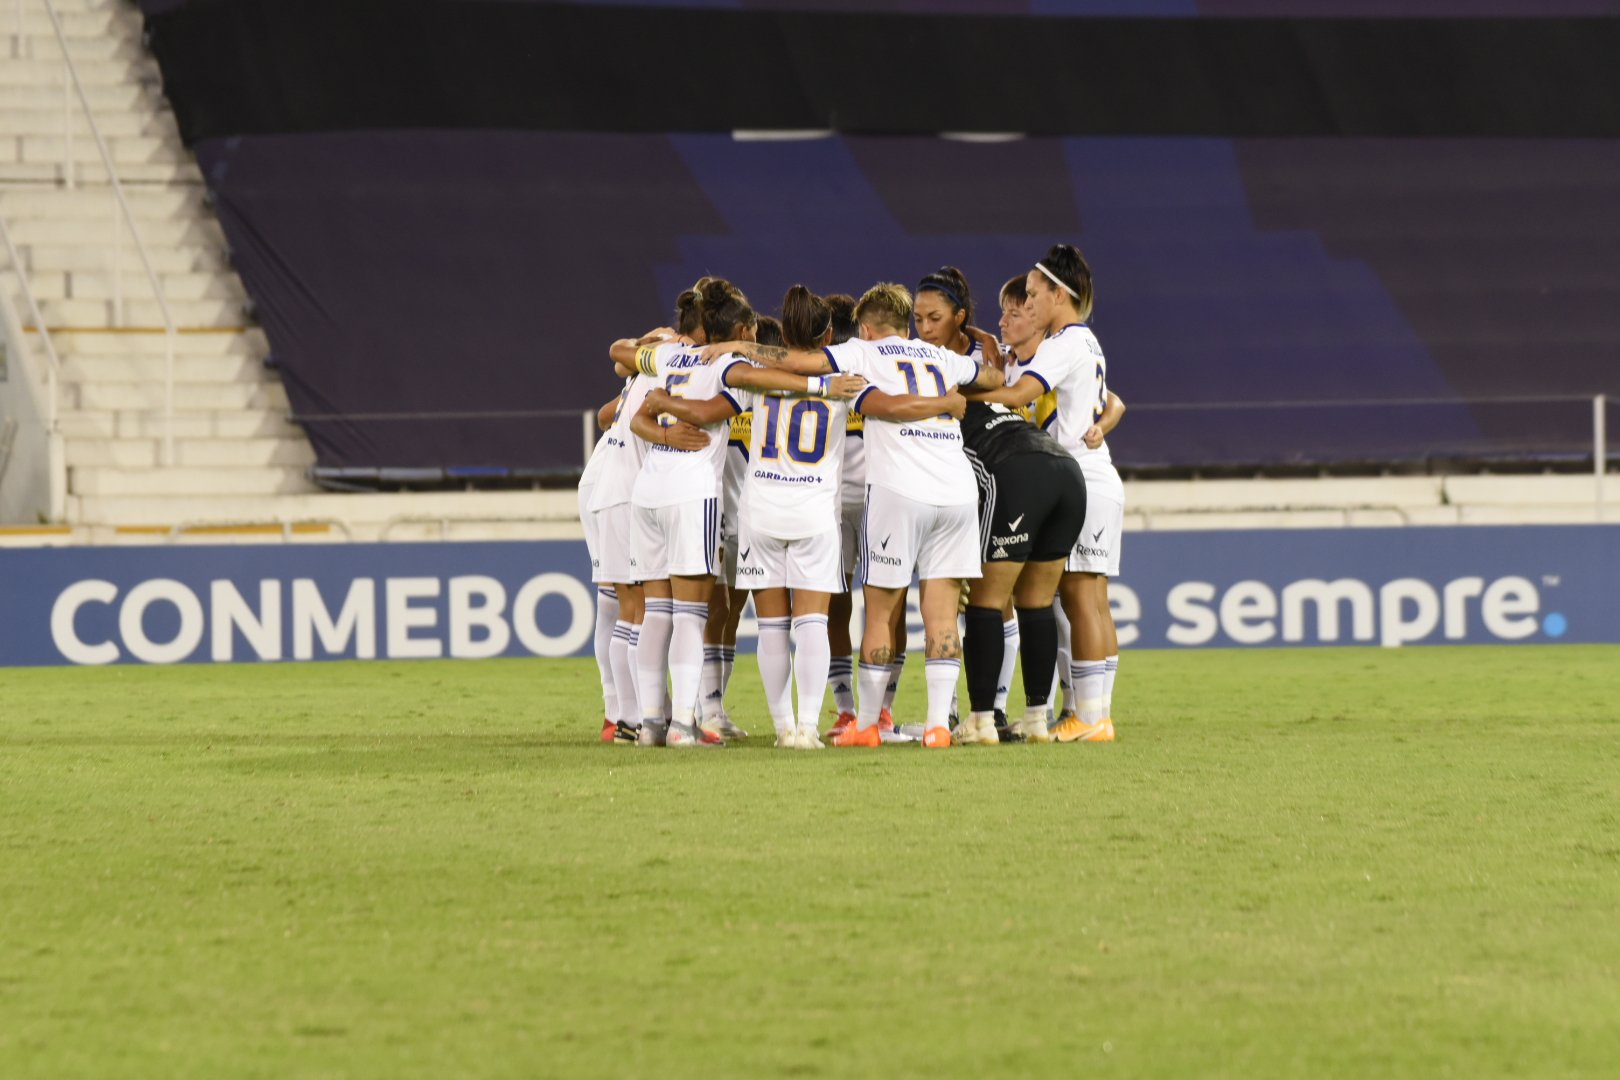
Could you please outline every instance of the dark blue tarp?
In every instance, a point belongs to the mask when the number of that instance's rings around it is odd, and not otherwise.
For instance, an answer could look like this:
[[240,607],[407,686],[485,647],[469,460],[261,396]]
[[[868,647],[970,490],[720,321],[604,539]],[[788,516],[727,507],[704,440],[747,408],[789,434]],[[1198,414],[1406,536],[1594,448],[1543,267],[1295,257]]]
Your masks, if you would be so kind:
[[1060,239],[1078,244],[1093,262],[1099,295],[1094,325],[1110,359],[1111,384],[1134,408],[1112,446],[1125,465],[1203,465],[1577,454],[1590,448],[1590,405],[1528,399],[1620,390],[1620,140],[1071,138],[976,144],[933,138],[848,137],[792,142],[740,142],[726,136],[407,131],[213,139],[196,147],[236,260],[323,465],[568,467],[581,460],[579,419],[525,414],[595,407],[616,391],[605,356],[609,340],[667,321],[674,293],[705,272],[732,277],[768,312],[791,283],[857,293],[876,280],[912,281],[943,263],[961,266],[983,300]]

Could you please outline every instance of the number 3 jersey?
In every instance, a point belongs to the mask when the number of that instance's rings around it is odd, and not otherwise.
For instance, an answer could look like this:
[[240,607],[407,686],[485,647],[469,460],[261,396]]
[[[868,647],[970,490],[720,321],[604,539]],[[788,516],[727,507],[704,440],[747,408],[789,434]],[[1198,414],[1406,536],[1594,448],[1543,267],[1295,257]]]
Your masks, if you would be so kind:
[[837,529],[849,402],[842,400],[778,396],[737,389],[734,393],[745,408],[752,408],[750,447],[742,498],[742,513],[747,517],[750,531],[785,540],[801,539]]
[[[886,488],[915,501],[937,506],[950,506],[977,502],[977,488],[956,418],[945,415],[924,420],[899,423],[870,418],[864,426],[868,484]],[[823,349],[835,370],[863,376],[876,389],[890,395],[946,396],[952,389],[977,379],[979,367],[973,359],[920,341],[895,336],[875,341],[853,340]],[[868,390],[855,400],[858,409]]]
[[1083,440],[1084,433],[1100,418],[1107,403],[1107,365],[1103,352],[1093,332],[1082,323],[1073,323],[1041,342],[1036,354],[1021,370],[1039,380],[1044,389],[1056,396],[1056,410],[1042,425],[1062,447],[1075,456],[1091,490],[1110,489],[1119,492],[1114,497],[1123,499],[1123,489],[1106,442],[1094,450],[1087,448]]
[[[660,507],[719,497],[728,439],[729,419],[701,429],[709,436],[706,448],[696,451],[685,451],[654,444],[649,446],[630,500],[635,506]],[[702,363],[699,348],[675,344],[664,344],[637,349],[636,369],[674,397],[698,400],[721,396],[740,411],[736,398],[723,384],[724,371],[742,360],[720,361],[712,365]]]

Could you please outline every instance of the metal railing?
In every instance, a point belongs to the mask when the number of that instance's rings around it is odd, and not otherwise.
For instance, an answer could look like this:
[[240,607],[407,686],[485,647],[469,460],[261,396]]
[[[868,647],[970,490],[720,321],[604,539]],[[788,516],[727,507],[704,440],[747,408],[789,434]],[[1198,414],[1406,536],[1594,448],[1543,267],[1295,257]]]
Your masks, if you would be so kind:
[[47,431],[54,433],[58,427],[60,358],[31,287],[26,268],[11,236],[4,213],[0,211],[0,243],[4,246],[9,262],[18,276],[23,297],[35,330],[42,342],[47,361],[45,406]]
[[[111,153],[94,114],[89,95],[76,67],[61,20],[52,0],[39,0],[52,26],[63,60],[64,107],[62,184],[66,190],[77,190],[79,185],[73,152],[75,99],[84,116],[102,162],[113,197],[111,234],[108,246],[109,273],[114,327],[126,327],[122,275],[124,232],[127,228],[161,316],[165,335],[163,406],[162,464],[174,466],[174,365],[178,330],[161,281],[135,219]],[[24,21],[25,0],[16,0],[16,54],[26,55],[28,37]],[[48,343],[49,332],[36,306],[30,303],[31,315],[40,334]],[[26,278],[27,270],[11,251],[19,273]],[[53,350],[52,415],[56,412]]]

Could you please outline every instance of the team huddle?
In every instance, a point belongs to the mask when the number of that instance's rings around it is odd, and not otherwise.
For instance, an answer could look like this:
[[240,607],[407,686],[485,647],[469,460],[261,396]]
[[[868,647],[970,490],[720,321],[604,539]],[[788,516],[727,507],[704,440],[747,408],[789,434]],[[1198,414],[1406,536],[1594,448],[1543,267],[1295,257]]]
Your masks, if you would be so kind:
[[[821,296],[796,285],[783,298],[780,321],[756,313],[736,285],[706,277],[677,297],[675,325],[612,343],[610,355],[625,388],[601,410],[603,434],[580,481],[580,509],[598,592],[596,652],[605,703],[601,739],[647,746],[707,747],[745,736],[725,708],[739,619],[751,594],[758,622],[758,663],[778,747],[815,750],[826,746],[818,721],[829,689],[839,714],[825,738],[839,748],[919,741],[926,748],[1007,742],[1106,742],[1115,739],[1111,702],[1118,650],[1106,584],[1118,574],[1124,498],[1105,440],[1125,409],[1108,387],[1106,361],[1091,329],[1092,275],[1079,251],[1062,243],[1000,290],[1000,340],[974,325],[972,292],[960,272],[948,266],[921,279],[915,294],[896,284],[876,284],[861,297]],[[896,725],[891,710],[906,658],[905,595],[917,579],[925,642],[925,722]],[[1026,702],[1022,716],[1009,722],[1005,708],[1015,663],[1021,664]],[[857,672],[850,623],[857,584],[865,600]],[[957,709],[956,686],[965,663],[970,711]],[[1062,709],[1048,706],[1061,684]]]

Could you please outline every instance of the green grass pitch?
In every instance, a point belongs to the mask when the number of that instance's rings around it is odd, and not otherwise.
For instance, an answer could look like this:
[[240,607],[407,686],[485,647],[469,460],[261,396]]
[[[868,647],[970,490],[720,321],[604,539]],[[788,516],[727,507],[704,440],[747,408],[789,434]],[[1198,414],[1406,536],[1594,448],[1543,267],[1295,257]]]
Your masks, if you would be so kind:
[[[739,663],[731,703],[756,740],[721,752],[642,751],[598,744],[598,688],[590,660],[0,671],[0,1076],[1252,1076],[1615,1075],[1620,1050],[1620,648],[1566,647],[1126,653],[1115,706],[1120,742],[1097,746],[782,752],[770,750],[753,659]],[[923,679],[910,671],[898,712],[917,719]]]

